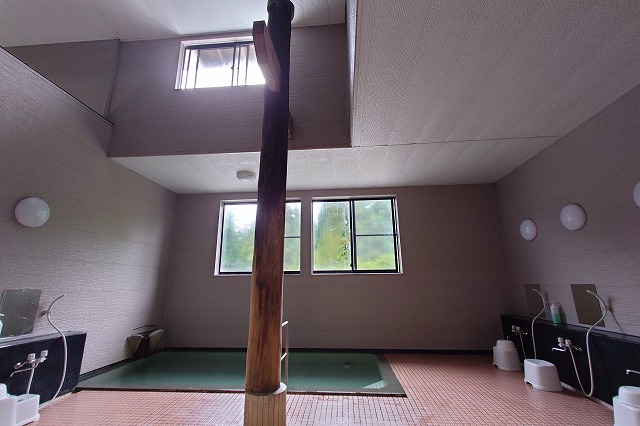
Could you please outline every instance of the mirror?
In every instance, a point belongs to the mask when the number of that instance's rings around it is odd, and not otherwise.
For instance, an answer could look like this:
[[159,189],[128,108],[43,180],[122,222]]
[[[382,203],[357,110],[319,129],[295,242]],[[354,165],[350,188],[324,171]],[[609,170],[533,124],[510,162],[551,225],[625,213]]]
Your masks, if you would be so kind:
[[[591,325],[597,322],[603,314],[599,301],[594,297],[586,292],[588,290],[597,293],[595,284],[571,284],[571,288],[579,324],[584,324]],[[604,320],[598,324],[604,327],[605,325]]]
[[2,325],[0,328],[0,337],[8,337],[29,334],[33,331],[35,320],[38,312],[39,302],[42,290],[40,289],[10,289],[2,291],[2,296],[0,300],[0,321]]

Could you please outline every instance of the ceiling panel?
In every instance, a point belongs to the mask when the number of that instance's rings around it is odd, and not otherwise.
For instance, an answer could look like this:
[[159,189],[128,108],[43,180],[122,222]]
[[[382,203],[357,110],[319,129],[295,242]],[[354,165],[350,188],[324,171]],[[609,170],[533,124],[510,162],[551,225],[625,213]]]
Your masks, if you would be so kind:
[[483,135],[483,131],[517,95],[519,89],[525,85],[533,73],[556,48],[558,40],[564,38],[575,23],[580,20],[583,13],[583,9],[565,2],[549,1],[543,3],[530,15],[528,20],[501,56],[495,63],[494,69],[483,84],[482,88],[475,95],[449,135],[447,140],[472,140],[481,137],[491,138],[491,135]]
[[[196,188],[202,188],[203,184],[202,177],[197,173],[180,158],[166,156],[168,157],[139,157],[119,158],[114,160],[166,188],[178,194],[196,192]],[[217,187],[213,185],[209,185],[212,189]]]
[[387,146],[385,149],[385,155],[384,160],[378,172],[377,173],[376,186],[388,186],[387,183],[401,179],[402,172],[407,166],[410,158],[414,153],[415,149],[415,145],[402,145],[398,146],[392,147]]
[[[407,67],[408,80],[401,90],[402,101],[397,119],[393,124],[394,130],[388,144],[415,143],[426,128],[438,100],[444,93],[448,78],[455,68],[458,59],[469,38],[480,10],[480,2],[436,2],[431,3],[423,28],[423,33],[418,43],[413,65],[421,65]],[[373,144],[375,139],[371,138],[368,143]],[[360,141],[359,136],[354,143]]]
[[[529,139],[499,140],[395,146],[357,147],[348,149],[298,150],[289,152],[287,184],[288,190],[334,189],[341,188],[364,188],[471,183],[491,183],[502,177],[530,158],[534,154],[553,142],[556,138],[533,138]],[[228,154],[188,155],[152,157],[120,158],[113,159],[176,193],[252,192],[257,190],[257,180],[250,182],[241,182],[235,177],[238,170],[259,171],[259,153],[232,153]]]
[[[444,89],[435,104],[434,109],[427,121],[419,141],[428,142],[454,140],[466,140],[472,138],[451,139],[450,135],[456,124],[464,114],[483,87],[490,79],[500,61],[509,50],[514,40],[530,20],[536,9],[537,3],[529,2],[517,7],[501,7],[497,5],[483,8],[476,18],[473,28],[465,45],[457,59],[455,68],[448,76]],[[420,66],[419,62],[412,66]]]
[[[119,38],[124,41],[163,38],[184,35],[205,34],[249,30],[254,20],[267,20],[266,0],[243,0],[239,2],[224,0],[192,0],[186,1],[164,0],[60,0],[52,1],[30,0],[9,0],[0,2],[0,47]],[[345,23],[345,0],[295,0],[296,11],[292,25],[302,26]]]
[[[600,42],[589,40],[594,46],[581,64],[545,102],[514,130],[514,134],[526,134],[537,128],[546,127],[553,134],[559,135],[567,132],[599,111],[603,102],[609,103],[617,98],[611,99],[611,93],[624,94],[637,84],[637,69],[640,64],[640,17],[635,19],[622,23],[615,23],[616,29],[608,40]],[[567,119],[566,113],[580,117],[576,120]],[[598,101],[595,105],[590,101],[596,92]],[[606,84],[612,80],[617,87],[613,88]],[[601,86],[606,86],[606,92],[599,90]]]
[[399,171],[400,180],[410,186],[421,185],[425,182],[422,178],[423,173],[436,156],[443,146],[440,142],[439,144],[413,144],[414,149],[404,169]]
[[[486,183],[495,182],[625,94],[640,82],[640,1],[634,0],[524,0],[520,1],[490,0],[443,1],[404,0],[392,8],[387,0],[359,0],[358,7],[351,148],[290,151],[288,167],[289,189],[316,189]],[[224,1],[220,0],[61,0],[53,2],[11,0],[0,3],[0,45],[13,45],[114,38],[134,40],[248,29],[254,19],[266,19],[265,0]],[[118,158],[119,162],[178,193],[254,191],[258,182],[239,182],[234,175],[241,169],[259,171],[259,153],[225,154],[133,158]],[[294,25],[319,25],[345,22],[345,0],[297,0]]]

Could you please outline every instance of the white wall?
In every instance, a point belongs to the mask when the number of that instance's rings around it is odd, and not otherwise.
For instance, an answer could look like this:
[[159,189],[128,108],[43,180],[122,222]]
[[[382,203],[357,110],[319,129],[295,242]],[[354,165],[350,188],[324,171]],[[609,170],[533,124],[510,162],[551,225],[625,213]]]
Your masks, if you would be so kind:
[[[0,124],[0,289],[39,288],[43,290],[40,306],[41,311],[59,294],[67,296],[58,302],[52,317],[63,329],[80,330],[88,333],[82,371],[88,371],[126,358],[125,339],[134,327],[151,323],[161,324],[176,198],[174,194],[106,158],[105,150],[112,132],[111,124],[0,48],[0,97],[2,104]],[[16,221],[13,212],[18,201],[29,196],[39,196],[47,201],[51,209],[51,219],[41,228],[25,228]],[[35,333],[48,333],[53,331],[44,318],[38,318]]]
[[[640,88],[635,88],[619,100],[502,179],[497,185],[501,210],[502,224],[508,255],[509,273],[512,295],[517,312],[523,314],[527,313],[523,284],[539,284],[551,299],[561,303],[569,323],[578,324],[571,292],[570,284],[595,284],[599,294],[611,301],[615,318],[606,320],[606,329],[640,336],[640,209],[633,201],[633,189],[640,179]],[[571,232],[562,227],[560,220],[560,211],[567,203],[577,203],[586,210],[587,222],[583,229]],[[538,228],[538,237],[530,243],[519,236],[519,223],[526,218],[534,219]]]
[[[340,190],[316,192],[291,192],[288,196],[302,198],[301,275],[285,275],[284,292],[284,318],[291,321],[291,347],[325,348],[490,349],[500,335],[499,315],[508,311],[507,280],[503,241],[499,225],[497,198],[494,185],[470,185],[466,186]],[[212,194],[208,195],[183,195],[178,197],[165,317],[170,345],[194,347],[246,347],[248,331],[250,276],[214,276],[214,267],[220,205],[222,200],[255,199],[255,194]],[[311,275],[311,197],[317,196],[367,195],[397,195],[404,274],[326,275]]]
[[[110,157],[161,155],[202,154],[234,152],[256,152],[260,151],[264,86],[223,87],[192,90],[175,90],[175,84],[181,39],[122,42],[109,118],[115,125]],[[348,97],[347,44],[345,25],[293,28],[291,37],[290,109],[294,122],[294,140],[290,145],[291,149],[350,147]]]

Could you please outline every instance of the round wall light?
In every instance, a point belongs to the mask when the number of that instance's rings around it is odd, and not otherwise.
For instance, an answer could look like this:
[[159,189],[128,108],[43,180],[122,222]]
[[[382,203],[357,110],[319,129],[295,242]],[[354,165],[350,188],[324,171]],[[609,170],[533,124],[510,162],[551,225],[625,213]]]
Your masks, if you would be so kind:
[[520,233],[523,239],[530,241],[536,238],[537,234],[537,227],[534,221],[529,219],[525,219],[527,220],[522,221],[520,225]]
[[635,186],[634,193],[634,199],[636,204],[640,207],[640,182]]
[[50,215],[50,208],[46,202],[40,198],[36,197],[30,197],[22,200],[16,205],[15,212],[15,216],[19,223],[27,227],[38,227],[46,223]]
[[256,179],[256,173],[252,171],[246,170],[241,170],[236,173],[236,175],[237,179],[241,181],[247,182],[252,181]]
[[571,230],[577,230],[583,227],[585,223],[586,216],[584,210],[579,205],[575,204],[567,204],[561,211],[560,218],[563,225],[566,229]]

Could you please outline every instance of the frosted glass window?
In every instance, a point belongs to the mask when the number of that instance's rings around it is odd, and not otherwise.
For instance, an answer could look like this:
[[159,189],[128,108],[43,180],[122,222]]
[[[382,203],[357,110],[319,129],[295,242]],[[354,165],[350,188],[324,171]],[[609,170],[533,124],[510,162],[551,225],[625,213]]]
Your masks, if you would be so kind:
[[185,47],[180,76],[180,89],[253,85],[265,84],[264,78],[258,65],[253,44],[249,42],[233,43],[190,46]]

